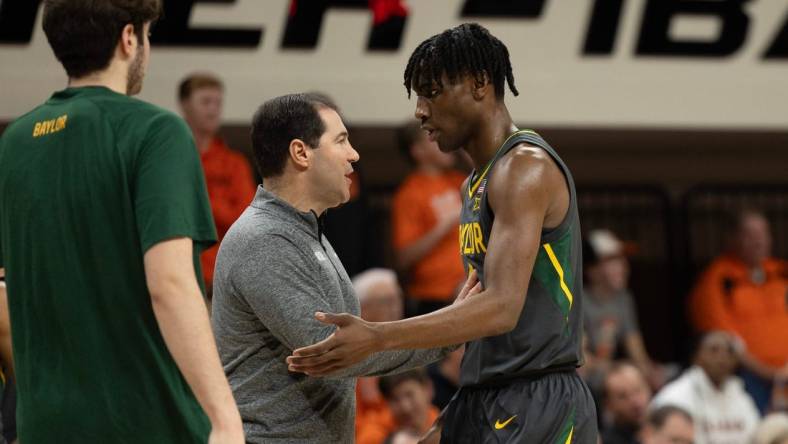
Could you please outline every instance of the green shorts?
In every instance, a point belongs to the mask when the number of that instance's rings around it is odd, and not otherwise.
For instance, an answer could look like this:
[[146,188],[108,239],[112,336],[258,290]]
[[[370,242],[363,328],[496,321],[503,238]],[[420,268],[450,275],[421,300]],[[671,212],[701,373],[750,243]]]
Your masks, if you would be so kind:
[[518,444],[596,444],[598,435],[596,409],[590,390],[575,371],[546,374],[527,379],[515,380],[505,385],[490,387],[464,387],[460,389],[447,407],[444,417],[441,439],[442,444],[468,443],[479,444],[497,443]]

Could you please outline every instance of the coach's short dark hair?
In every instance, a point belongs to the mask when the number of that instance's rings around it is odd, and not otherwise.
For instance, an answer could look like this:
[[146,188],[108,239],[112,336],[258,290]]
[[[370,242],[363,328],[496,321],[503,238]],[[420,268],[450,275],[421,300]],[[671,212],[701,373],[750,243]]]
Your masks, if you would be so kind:
[[647,416],[647,423],[656,429],[661,429],[671,416],[677,415],[681,416],[689,422],[693,423],[692,415],[682,408],[672,405],[666,405],[661,407],[651,410]]
[[104,69],[109,65],[124,27],[129,24],[133,25],[138,41],[142,44],[144,40],[143,25],[158,19],[161,13],[162,4],[160,0],[46,0],[43,15],[43,28],[54,54],[64,67],[70,78],[79,78]]
[[289,152],[290,143],[295,139],[299,139],[312,148],[318,148],[320,138],[325,131],[325,125],[318,112],[322,108],[337,110],[335,105],[317,94],[287,94],[267,101],[258,109],[253,118],[251,133],[253,156],[261,177],[265,178],[278,176],[283,172]]
[[395,388],[406,381],[415,381],[423,385],[428,383],[430,380],[429,376],[423,368],[416,368],[402,373],[381,377],[379,380],[379,387],[382,395],[386,398],[390,398]]

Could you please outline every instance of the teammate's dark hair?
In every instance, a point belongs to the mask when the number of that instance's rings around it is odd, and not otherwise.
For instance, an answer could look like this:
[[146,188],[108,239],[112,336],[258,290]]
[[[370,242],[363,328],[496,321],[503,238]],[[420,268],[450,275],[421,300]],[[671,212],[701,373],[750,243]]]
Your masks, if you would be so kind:
[[429,376],[423,368],[416,368],[402,373],[381,377],[379,380],[379,387],[382,395],[387,399],[391,397],[395,388],[407,381],[415,381],[423,385],[428,384],[430,380]]
[[325,125],[319,114],[320,108],[336,109],[335,105],[317,94],[289,94],[266,101],[257,111],[253,117],[251,135],[253,156],[259,172],[262,178],[280,176],[284,170],[291,142],[296,139],[301,139],[308,147],[318,148],[320,138],[325,131]]
[[693,422],[692,416],[685,409],[672,405],[666,405],[650,411],[647,417],[647,423],[657,430],[661,429],[670,418],[675,415],[681,416],[689,422]]
[[143,27],[145,23],[156,21],[160,17],[162,5],[161,0],[46,0],[43,15],[43,28],[49,43],[57,59],[61,62],[70,78],[80,78],[97,71],[105,69],[112,59],[123,29],[128,23],[133,26],[140,46],[144,43]]
[[490,34],[487,29],[476,23],[460,25],[429,38],[420,44],[411,55],[404,73],[404,85],[410,98],[411,90],[423,85],[437,84],[440,89],[443,85],[440,79],[444,73],[453,84],[463,75],[470,75],[480,80],[487,78],[494,86],[497,99],[503,99],[506,81],[510,89],[516,97],[519,93],[515,86],[508,49],[500,40]]

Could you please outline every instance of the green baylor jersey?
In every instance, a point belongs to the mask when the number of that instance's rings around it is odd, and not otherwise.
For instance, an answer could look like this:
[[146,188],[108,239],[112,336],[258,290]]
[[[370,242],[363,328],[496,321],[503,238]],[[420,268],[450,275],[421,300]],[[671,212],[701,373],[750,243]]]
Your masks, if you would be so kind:
[[464,189],[460,225],[460,248],[466,273],[476,269],[481,283],[485,284],[484,263],[495,216],[487,201],[487,184],[491,175],[495,173],[495,163],[520,143],[524,143],[541,148],[553,158],[566,178],[570,194],[570,205],[566,217],[557,228],[542,231],[539,249],[527,291],[525,303],[515,328],[509,333],[468,342],[462,363],[461,386],[472,386],[505,383],[510,380],[525,378],[554,370],[565,370],[581,364],[582,312],[582,253],[576,193],[572,177],[568,169],[553,149],[537,134],[528,130],[515,132],[507,139],[490,162],[481,170],[472,173]]
[[142,255],[154,244],[173,237],[193,238],[196,276],[201,280],[198,253],[215,241],[216,237],[201,166],[189,128],[178,116],[159,108],[99,86],[58,91],[46,102],[10,124],[0,140],[0,268],[5,266],[18,390],[17,418],[20,443],[205,443],[211,426],[167,349],[157,324],[146,282]]

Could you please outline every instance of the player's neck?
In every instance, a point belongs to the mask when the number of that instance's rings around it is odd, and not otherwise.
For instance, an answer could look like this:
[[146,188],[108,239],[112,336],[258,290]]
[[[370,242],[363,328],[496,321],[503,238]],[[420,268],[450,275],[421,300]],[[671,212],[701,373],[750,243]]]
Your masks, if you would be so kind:
[[68,86],[73,88],[91,86],[102,86],[121,94],[127,95],[128,77],[128,73],[120,68],[117,64],[112,63],[104,70],[91,73],[79,78],[69,78]]
[[464,148],[471,158],[475,168],[482,168],[494,157],[500,147],[513,132],[517,130],[505,105],[502,103],[491,112],[482,114],[479,121],[475,125],[478,130],[476,134],[472,137]]

